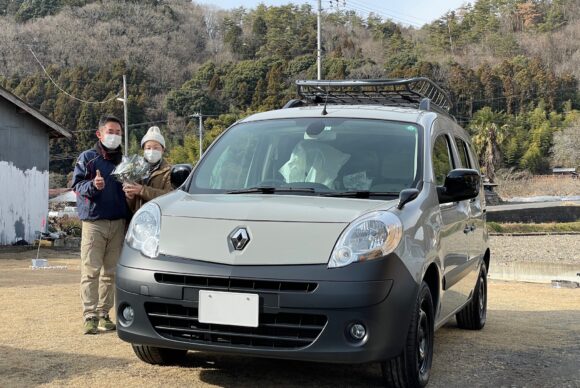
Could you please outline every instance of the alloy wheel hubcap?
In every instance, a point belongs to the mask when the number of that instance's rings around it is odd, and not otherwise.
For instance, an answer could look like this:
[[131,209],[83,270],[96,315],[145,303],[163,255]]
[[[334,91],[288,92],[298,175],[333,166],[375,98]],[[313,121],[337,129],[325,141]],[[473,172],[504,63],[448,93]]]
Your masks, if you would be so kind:
[[427,315],[423,309],[421,309],[419,314],[418,331],[417,339],[418,359],[418,369],[421,374],[423,374],[427,371],[429,339],[428,324],[428,319]]
[[479,283],[479,307],[480,317],[483,317],[485,305],[485,287],[484,282],[485,280],[481,277],[480,276]]

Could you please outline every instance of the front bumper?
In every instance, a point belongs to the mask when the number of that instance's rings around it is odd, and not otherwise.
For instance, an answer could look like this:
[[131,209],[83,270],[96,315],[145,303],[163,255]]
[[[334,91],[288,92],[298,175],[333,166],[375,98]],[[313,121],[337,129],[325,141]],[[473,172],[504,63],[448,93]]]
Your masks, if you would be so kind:
[[[131,326],[117,325],[119,338],[130,343],[178,349],[209,351],[265,357],[328,362],[361,363],[389,359],[399,354],[403,349],[418,286],[399,258],[394,253],[381,259],[337,269],[329,269],[324,265],[274,266],[230,266],[165,256],[154,259],[146,259],[132,249],[125,246],[117,272],[116,304],[118,320],[122,320],[121,309],[130,304],[136,315]],[[198,293],[201,289],[252,293],[260,296],[260,327],[254,328],[202,324],[197,321]],[[363,323],[368,333],[362,341],[355,341],[348,335],[348,327],[354,323]]]

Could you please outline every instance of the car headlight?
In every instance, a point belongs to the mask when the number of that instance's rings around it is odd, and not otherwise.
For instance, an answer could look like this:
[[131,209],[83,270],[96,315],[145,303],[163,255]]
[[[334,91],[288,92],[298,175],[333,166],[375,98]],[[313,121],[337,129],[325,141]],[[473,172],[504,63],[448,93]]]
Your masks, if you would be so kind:
[[161,224],[161,212],[159,206],[151,202],[146,204],[137,211],[132,220],[128,229],[126,237],[126,241],[129,246],[140,251],[144,255],[151,258],[157,257],[159,252],[159,239]]
[[399,218],[390,212],[378,211],[364,215],[350,224],[343,232],[336,244],[333,250],[328,264],[328,268],[334,268],[343,267],[352,263],[374,259],[384,256],[394,251],[397,247],[401,239],[402,233],[402,224]]

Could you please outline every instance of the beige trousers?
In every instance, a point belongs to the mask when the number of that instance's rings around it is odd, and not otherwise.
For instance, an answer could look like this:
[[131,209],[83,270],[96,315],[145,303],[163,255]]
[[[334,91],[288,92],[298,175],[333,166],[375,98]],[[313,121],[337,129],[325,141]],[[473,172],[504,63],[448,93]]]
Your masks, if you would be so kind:
[[125,220],[106,220],[82,221],[81,256],[81,273],[80,292],[84,318],[106,316],[114,304],[115,269],[122,249],[125,227]]

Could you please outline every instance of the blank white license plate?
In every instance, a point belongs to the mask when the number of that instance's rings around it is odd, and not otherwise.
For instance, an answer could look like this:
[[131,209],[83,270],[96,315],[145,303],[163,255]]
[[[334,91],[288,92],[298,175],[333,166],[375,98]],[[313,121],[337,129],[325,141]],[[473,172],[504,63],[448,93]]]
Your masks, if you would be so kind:
[[200,290],[199,295],[198,320],[202,323],[228,325],[250,327],[258,327],[259,321],[259,295],[253,294],[238,293]]

